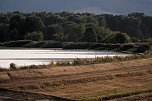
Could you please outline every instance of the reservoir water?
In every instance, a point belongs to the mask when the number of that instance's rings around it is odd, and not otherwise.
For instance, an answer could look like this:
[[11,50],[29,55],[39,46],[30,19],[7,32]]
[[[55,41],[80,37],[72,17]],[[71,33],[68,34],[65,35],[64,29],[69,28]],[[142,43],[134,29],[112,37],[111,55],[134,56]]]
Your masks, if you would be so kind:
[[62,61],[66,60],[67,61],[71,61],[77,58],[86,58],[93,59],[97,57],[103,57],[107,56],[111,57],[116,56],[127,56],[128,54],[112,52],[108,51],[101,51],[83,50],[71,50],[53,49],[0,49],[0,67],[3,68],[8,68],[10,64],[10,63],[14,63],[18,66],[33,65],[48,64],[53,61]]

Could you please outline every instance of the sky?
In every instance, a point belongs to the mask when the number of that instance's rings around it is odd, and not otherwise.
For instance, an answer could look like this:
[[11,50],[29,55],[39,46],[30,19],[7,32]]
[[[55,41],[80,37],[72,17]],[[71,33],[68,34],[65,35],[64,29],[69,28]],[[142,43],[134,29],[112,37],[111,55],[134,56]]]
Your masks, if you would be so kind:
[[64,11],[73,12],[86,12],[99,13],[104,13],[121,14],[127,14],[133,12],[141,12],[146,14],[147,15],[152,15],[152,0],[0,0],[0,12],[10,12],[14,11],[29,12],[38,12],[42,11],[51,12],[60,12]]

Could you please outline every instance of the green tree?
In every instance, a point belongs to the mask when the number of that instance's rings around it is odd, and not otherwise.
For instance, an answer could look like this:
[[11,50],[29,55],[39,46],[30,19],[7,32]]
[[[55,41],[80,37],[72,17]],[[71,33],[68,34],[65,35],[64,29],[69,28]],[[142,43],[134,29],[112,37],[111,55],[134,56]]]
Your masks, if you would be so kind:
[[101,16],[97,18],[99,23],[99,26],[106,27],[106,20],[104,16]]
[[9,32],[11,41],[12,40],[18,40],[19,38],[19,32],[17,28],[13,28],[15,29],[11,29]]
[[47,27],[48,25],[57,24],[63,22],[67,21],[66,20],[65,18],[60,16],[61,15],[50,14],[46,16],[44,20],[44,23]]
[[[25,20],[23,16],[18,14],[14,15],[13,15],[10,20],[9,27],[10,32],[13,31],[15,31],[16,29],[16,33],[17,37],[16,35],[17,38],[16,38],[15,37],[11,39],[16,39],[16,40],[19,39],[23,39],[24,31],[23,33],[24,22]],[[18,32],[18,36],[17,34]],[[15,32],[13,32],[13,33],[14,33]]]
[[1,23],[0,26],[0,42],[3,42],[11,40],[10,39],[9,32],[8,34],[9,30],[9,25],[7,24]]
[[53,35],[54,39],[54,40],[58,41],[62,41],[60,42],[65,41],[67,40],[67,37],[63,34],[65,33],[57,33]]
[[44,26],[43,22],[40,17],[36,16],[32,15],[34,16],[30,16],[26,18],[25,23],[25,32],[29,32],[38,31],[42,31],[42,29],[46,26]]
[[9,22],[9,20],[7,14],[0,14],[0,23],[8,24]]
[[44,40],[53,40],[54,38],[54,34],[59,33],[63,33],[63,27],[61,25],[57,24],[52,24],[54,25],[50,25],[45,28],[44,35]]
[[82,24],[77,24],[73,22],[71,23],[65,24],[64,29],[65,36],[66,34],[68,37],[68,41],[76,42],[79,41],[85,31],[85,26]]
[[130,37],[127,33],[116,32],[112,32],[106,37],[105,42],[110,43],[127,43],[131,42],[131,38]]
[[32,33],[28,33],[24,36],[26,40],[28,40],[39,41],[43,40],[43,33],[41,32],[30,32]]
[[86,42],[97,42],[98,40],[97,39],[97,35],[94,29],[95,28],[87,28],[85,32],[82,40]]

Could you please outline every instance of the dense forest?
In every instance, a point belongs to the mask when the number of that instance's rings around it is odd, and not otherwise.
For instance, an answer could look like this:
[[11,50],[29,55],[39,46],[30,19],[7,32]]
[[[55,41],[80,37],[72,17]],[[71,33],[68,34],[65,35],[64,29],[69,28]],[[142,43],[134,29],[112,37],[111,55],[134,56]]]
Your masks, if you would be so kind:
[[152,16],[147,16],[143,14],[145,13],[133,13],[126,15],[114,15],[108,14],[98,15],[87,13],[81,14],[77,13],[77,14],[65,12],[57,13],[48,13],[44,12],[36,13],[23,13],[19,12],[15,11],[17,12],[1,13],[0,14],[0,42],[12,41],[19,40],[30,40],[37,41],[46,40],[50,40],[62,42],[89,42],[110,43],[120,43],[139,42],[149,40],[151,40],[152,36]]

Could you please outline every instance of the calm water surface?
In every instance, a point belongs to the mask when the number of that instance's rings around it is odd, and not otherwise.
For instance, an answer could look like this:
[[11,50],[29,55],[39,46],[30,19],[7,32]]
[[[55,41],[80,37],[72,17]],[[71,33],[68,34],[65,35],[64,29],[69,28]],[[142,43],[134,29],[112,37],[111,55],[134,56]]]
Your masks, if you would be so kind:
[[62,50],[56,49],[58,50],[44,49],[0,49],[0,67],[4,68],[8,68],[10,64],[10,63],[14,63],[18,66],[33,65],[48,64],[53,61],[62,61],[64,60],[71,61],[77,58],[87,58],[92,59],[97,57],[114,56],[125,56],[129,54],[126,54],[120,53],[105,51],[100,51],[82,50]]

